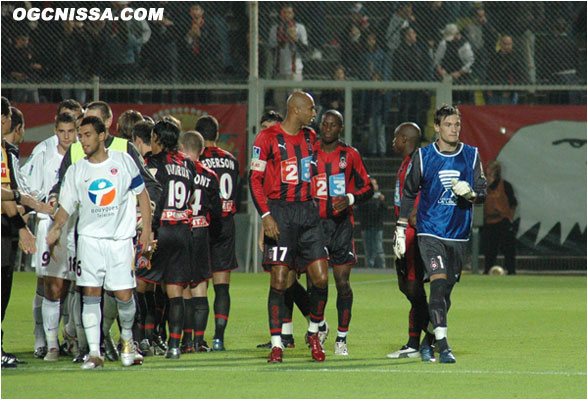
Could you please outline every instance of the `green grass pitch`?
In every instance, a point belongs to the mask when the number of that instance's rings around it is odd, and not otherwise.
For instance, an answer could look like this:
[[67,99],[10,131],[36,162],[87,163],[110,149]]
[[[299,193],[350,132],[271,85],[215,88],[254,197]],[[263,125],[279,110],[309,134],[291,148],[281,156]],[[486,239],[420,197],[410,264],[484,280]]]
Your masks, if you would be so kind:
[[[351,276],[354,295],[353,316],[348,340],[350,356],[346,358],[333,356],[336,325],[336,289],[330,284],[327,317],[332,329],[326,345],[326,362],[313,362],[303,340],[306,323],[296,308],[294,314],[296,348],[285,350],[283,365],[267,365],[267,349],[255,349],[256,345],[268,340],[267,301],[269,278],[268,274],[233,274],[231,285],[231,312],[225,340],[227,352],[184,355],[178,360],[167,360],[162,357],[148,357],[142,366],[124,368],[118,363],[107,362],[103,370],[82,371],[67,358],[53,364],[33,359],[33,327],[31,305],[35,283],[34,273],[16,273],[11,300],[4,323],[4,348],[29,363],[13,370],[1,370],[1,398],[587,398],[587,308],[587,277],[529,276],[464,276],[454,290],[449,318],[449,341],[458,361],[455,365],[425,364],[418,359],[390,360],[384,356],[406,343],[408,303],[398,290],[395,274],[356,273]],[[206,339],[211,342],[214,328],[212,309]]]

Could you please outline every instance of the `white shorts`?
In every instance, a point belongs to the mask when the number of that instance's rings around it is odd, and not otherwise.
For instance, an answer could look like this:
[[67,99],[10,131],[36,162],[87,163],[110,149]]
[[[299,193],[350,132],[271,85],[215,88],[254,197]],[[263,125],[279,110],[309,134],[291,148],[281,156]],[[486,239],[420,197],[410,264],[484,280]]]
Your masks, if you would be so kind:
[[60,246],[55,246],[54,251],[54,255],[58,260],[54,260],[49,253],[49,247],[46,242],[47,234],[53,222],[49,219],[39,219],[36,232],[36,244],[37,252],[33,255],[32,264],[38,277],[43,277],[47,276],[70,280],[75,280],[75,274],[71,270],[71,265],[72,256],[75,256],[75,251],[74,234],[73,229],[69,230],[67,224],[62,231],[62,234],[59,240]]
[[80,268],[77,268],[77,277],[76,282],[77,286],[88,287],[102,287],[106,290],[111,291],[115,291],[135,288],[136,282],[133,268],[134,260],[134,249],[132,239],[112,240],[79,235],[78,239],[77,256]]

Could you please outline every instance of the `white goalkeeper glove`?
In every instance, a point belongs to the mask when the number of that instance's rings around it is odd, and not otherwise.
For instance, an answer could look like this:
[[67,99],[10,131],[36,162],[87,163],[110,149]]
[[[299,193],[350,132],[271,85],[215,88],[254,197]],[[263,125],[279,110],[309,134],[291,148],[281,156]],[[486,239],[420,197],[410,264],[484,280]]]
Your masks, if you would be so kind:
[[472,201],[476,196],[476,194],[471,187],[468,182],[461,180],[456,179],[458,178],[452,178],[452,190],[455,194],[455,195],[463,197],[467,200]]
[[403,258],[406,252],[406,237],[405,232],[408,225],[406,222],[397,222],[396,226],[396,230],[394,236],[394,253],[397,259]]

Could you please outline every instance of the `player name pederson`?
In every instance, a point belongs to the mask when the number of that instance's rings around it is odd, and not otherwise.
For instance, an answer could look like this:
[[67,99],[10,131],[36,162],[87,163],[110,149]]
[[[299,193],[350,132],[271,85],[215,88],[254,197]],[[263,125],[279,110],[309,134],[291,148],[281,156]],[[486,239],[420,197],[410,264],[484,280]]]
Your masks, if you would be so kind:
[[200,161],[207,167],[212,169],[221,168],[231,169],[234,170],[235,168],[235,164],[234,160],[222,158],[223,159],[217,158],[208,158]]

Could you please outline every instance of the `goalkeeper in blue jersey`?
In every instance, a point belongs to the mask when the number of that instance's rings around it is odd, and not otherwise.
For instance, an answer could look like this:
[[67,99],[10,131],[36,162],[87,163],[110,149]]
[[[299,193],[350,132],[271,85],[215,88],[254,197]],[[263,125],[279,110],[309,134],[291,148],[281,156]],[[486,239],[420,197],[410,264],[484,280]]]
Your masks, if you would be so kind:
[[[425,279],[430,279],[429,312],[441,363],[455,363],[455,358],[447,340],[447,313],[451,305],[450,296],[453,287],[460,277],[471,230],[473,203],[483,203],[486,197],[486,180],[477,148],[460,142],[461,117],[457,108],[445,105],[436,111],[434,119],[434,127],[438,137],[432,144],[416,151],[413,156],[407,172],[394,241],[394,251],[397,258],[403,258],[406,251],[405,233],[409,216],[420,189],[420,197],[417,213],[417,231],[419,249],[426,268]],[[431,344],[425,340],[421,345],[421,357],[423,361],[434,362],[435,358]]]

